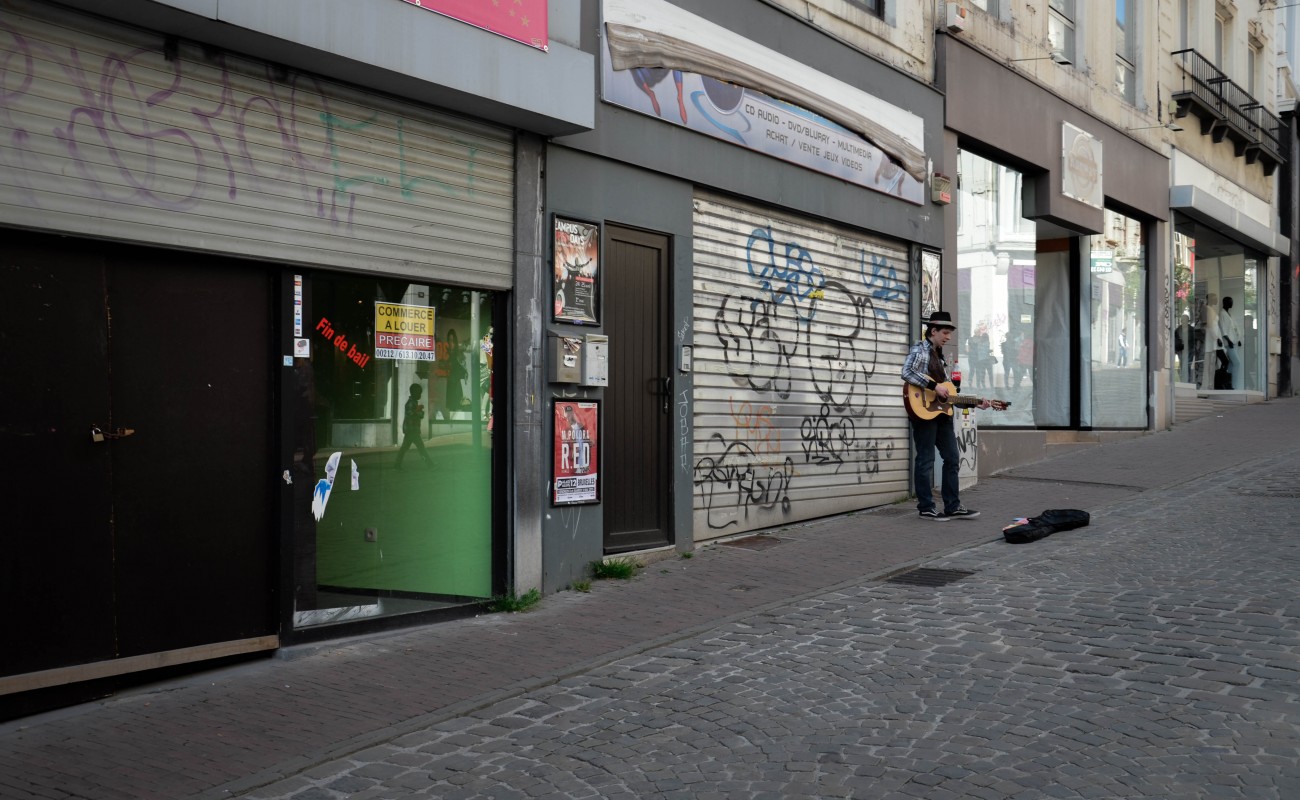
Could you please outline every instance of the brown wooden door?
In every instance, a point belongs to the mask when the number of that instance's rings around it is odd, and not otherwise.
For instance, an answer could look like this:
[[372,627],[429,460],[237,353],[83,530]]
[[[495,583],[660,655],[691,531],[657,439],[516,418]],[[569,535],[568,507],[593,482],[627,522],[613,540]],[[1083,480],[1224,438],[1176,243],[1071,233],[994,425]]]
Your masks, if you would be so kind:
[[609,385],[605,393],[603,518],[605,553],[616,553],[665,545],[672,542],[669,494],[669,423],[671,407],[669,318],[668,303],[669,240],[668,236],[609,225],[606,234],[605,302],[604,323],[610,346]]
[[[0,639],[6,643],[0,674],[10,675],[274,633],[274,473],[269,359],[273,345],[269,271],[202,256],[11,232],[0,268],[0,373],[7,377],[0,399],[0,493],[13,536],[0,568],[0,600],[10,611],[0,625]],[[109,436],[94,442],[91,426],[98,426]]]
[[112,426],[137,428],[135,435],[112,442],[118,655],[126,656],[262,636],[275,632],[272,597],[276,475],[272,466],[270,362],[275,339],[272,333],[271,276],[267,270],[191,254],[134,250],[110,261],[108,298],[112,317]]
[[63,247],[56,254],[46,247],[53,240],[6,231],[0,273],[0,493],[7,533],[6,553],[0,560],[0,602],[6,610],[0,620],[0,674],[11,675],[111,658],[115,655],[113,592],[113,559],[110,449],[91,444],[91,424],[108,425],[110,376],[104,294],[103,257],[89,248]]

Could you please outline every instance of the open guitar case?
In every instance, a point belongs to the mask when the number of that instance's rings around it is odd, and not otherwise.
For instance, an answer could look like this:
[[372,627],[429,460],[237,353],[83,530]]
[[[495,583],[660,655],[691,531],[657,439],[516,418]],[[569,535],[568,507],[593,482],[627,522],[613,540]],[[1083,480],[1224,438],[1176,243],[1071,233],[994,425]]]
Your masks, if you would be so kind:
[[1074,529],[1088,525],[1090,521],[1090,513],[1076,509],[1048,509],[1038,516],[1028,518],[1025,523],[1008,527],[1003,530],[1004,538],[1008,543],[1017,544],[1033,542],[1047,537],[1056,532]]

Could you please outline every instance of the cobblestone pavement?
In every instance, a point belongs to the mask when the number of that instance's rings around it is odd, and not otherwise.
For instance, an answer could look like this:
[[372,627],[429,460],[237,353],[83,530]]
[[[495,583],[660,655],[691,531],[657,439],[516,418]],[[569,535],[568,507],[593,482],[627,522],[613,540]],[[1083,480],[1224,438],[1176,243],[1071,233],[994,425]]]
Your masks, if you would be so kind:
[[[589,591],[556,593],[526,614],[497,614],[282,649],[272,658],[253,659],[144,684],[99,701],[0,723],[0,800],[226,800],[230,798],[617,797],[1298,797],[1296,722],[1295,593],[1300,397],[1236,406],[1155,434],[1102,436],[1100,445],[1045,447],[1043,460],[983,479],[962,498],[984,514],[979,520],[939,524],[918,520],[910,502],[768,529],[755,547],[711,545],[653,565],[632,581],[598,582]],[[1022,547],[1002,544],[997,530],[1012,517],[1067,506],[1093,512],[1092,526]],[[969,571],[971,575],[945,586],[918,589],[884,582],[889,575],[918,566]]]
[[982,544],[926,562],[924,567],[971,573],[943,586],[917,587],[875,579],[797,600],[586,672],[316,766],[243,795],[251,800],[376,800],[380,798],[927,798],[1296,798],[1300,796],[1300,527],[1296,519],[1300,472],[1294,453],[1240,463],[1228,470],[1110,504],[1086,527],[1028,545]]

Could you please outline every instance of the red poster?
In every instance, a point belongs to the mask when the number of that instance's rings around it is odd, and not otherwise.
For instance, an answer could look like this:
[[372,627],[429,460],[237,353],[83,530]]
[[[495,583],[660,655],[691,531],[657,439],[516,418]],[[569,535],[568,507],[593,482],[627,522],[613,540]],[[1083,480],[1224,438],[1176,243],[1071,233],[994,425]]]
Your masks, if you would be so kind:
[[548,50],[548,0],[403,0],[411,4],[467,23],[488,31],[513,39],[544,51]]
[[557,398],[554,402],[553,501],[555,505],[599,502],[598,460],[599,448],[599,405],[597,401],[562,400]]

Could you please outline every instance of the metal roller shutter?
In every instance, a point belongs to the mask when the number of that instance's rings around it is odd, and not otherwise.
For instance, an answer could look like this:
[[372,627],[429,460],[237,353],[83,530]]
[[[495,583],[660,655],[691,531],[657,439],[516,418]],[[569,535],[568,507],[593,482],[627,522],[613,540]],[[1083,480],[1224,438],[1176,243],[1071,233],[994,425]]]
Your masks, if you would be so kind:
[[0,110],[0,224],[296,263],[403,274],[466,285],[508,289],[512,273],[514,139],[506,131],[330,81],[183,42],[172,52],[165,52],[164,36],[25,0],[7,3],[0,35],[0,56],[7,68]]
[[903,244],[729,199],[696,194],[694,218],[694,533],[701,540],[889,503],[908,493],[909,427],[902,407],[900,370],[909,345],[909,276],[907,252]]

